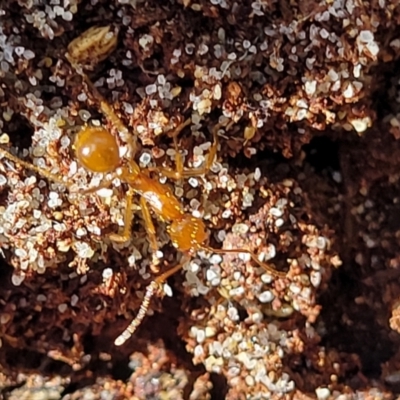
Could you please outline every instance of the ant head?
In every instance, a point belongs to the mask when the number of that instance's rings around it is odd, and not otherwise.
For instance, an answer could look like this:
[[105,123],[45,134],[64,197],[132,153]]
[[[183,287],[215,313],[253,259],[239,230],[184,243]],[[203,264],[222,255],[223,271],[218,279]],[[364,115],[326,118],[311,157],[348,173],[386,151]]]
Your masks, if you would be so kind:
[[105,173],[114,172],[120,163],[119,147],[115,137],[107,130],[102,127],[87,126],[82,128],[75,138],[74,146],[77,160],[83,167],[92,172],[97,173]]
[[208,235],[204,224],[202,220],[191,216],[184,216],[183,218],[171,221],[171,224],[168,228],[168,232],[170,236],[172,242],[175,247],[184,252],[189,251],[195,249],[201,248],[203,244],[207,239]]

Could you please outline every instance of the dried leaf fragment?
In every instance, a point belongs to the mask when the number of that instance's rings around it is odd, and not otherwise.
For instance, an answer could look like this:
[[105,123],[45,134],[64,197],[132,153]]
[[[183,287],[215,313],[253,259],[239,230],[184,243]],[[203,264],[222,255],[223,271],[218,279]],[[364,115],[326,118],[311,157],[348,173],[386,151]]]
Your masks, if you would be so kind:
[[116,31],[111,30],[111,26],[105,26],[103,27],[92,27],[73,40],[68,47],[68,52],[66,55],[69,61],[73,64],[79,64],[86,68],[91,69],[98,63],[106,59],[115,49],[117,45],[118,36]]

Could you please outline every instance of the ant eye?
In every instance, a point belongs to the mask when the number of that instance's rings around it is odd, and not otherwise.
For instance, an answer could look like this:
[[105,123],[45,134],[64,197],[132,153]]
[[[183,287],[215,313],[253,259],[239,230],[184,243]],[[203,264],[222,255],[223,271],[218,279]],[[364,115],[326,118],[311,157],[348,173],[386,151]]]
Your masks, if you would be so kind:
[[92,172],[106,173],[115,171],[120,162],[119,151],[119,147],[115,138],[109,131],[101,127],[85,127],[76,135],[74,146],[77,160],[83,167]]

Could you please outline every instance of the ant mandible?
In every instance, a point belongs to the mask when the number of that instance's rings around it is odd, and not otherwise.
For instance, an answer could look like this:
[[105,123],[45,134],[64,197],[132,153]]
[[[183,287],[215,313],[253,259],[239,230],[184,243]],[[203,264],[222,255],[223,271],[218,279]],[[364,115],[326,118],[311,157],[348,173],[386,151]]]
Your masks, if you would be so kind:
[[[213,130],[213,143],[204,167],[189,171],[184,170],[182,158],[178,150],[177,135],[191,122],[189,118],[177,127],[171,135],[176,149],[175,162],[175,170],[164,168],[151,168],[143,171],[133,159],[125,160],[120,157],[118,144],[116,138],[105,127],[85,126],[77,133],[73,146],[78,163],[92,173],[111,174],[112,177],[117,177],[128,186],[126,197],[126,206],[123,233],[111,234],[110,239],[117,242],[127,242],[131,237],[133,195],[138,195],[145,225],[152,251],[157,251],[157,241],[155,228],[151,216],[151,212],[160,220],[167,225],[167,232],[174,247],[186,255],[180,263],[156,277],[148,286],[137,315],[128,326],[115,340],[115,345],[120,346],[131,337],[146,315],[152,297],[167,279],[182,268],[190,256],[200,250],[221,254],[228,253],[247,253],[253,261],[275,277],[282,278],[286,277],[286,273],[278,271],[258,260],[255,253],[247,249],[217,249],[207,245],[208,236],[204,221],[185,212],[184,207],[174,195],[171,189],[150,176],[149,172],[158,172],[169,178],[176,179],[189,176],[204,175],[212,166],[218,147],[218,131],[221,127],[217,125]],[[98,103],[100,111],[120,133],[127,134],[129,130],[96,88],[83,70],[86,65],[96,63],[106,58],[116,47],[117,35],[111,31],[109,26],[99,28],[91,28],[70,43],[66,57],[75,71],[79,74]],[[51,180],[70,186],[62,178],[18,158],[0,147],[0,155]],[[112,178],[97,186],[82,193],[96,192],[99,188],[111,185]],[[131,133],[131,146],[135,148],[134,137]]]

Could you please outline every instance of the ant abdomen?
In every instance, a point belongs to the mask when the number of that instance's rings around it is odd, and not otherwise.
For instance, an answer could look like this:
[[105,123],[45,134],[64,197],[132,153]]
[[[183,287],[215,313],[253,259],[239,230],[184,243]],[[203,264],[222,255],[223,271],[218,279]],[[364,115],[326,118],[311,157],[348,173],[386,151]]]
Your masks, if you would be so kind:
[[105,173],[114,172],[120,163],[119,148],[118,144],[114,136],[109,131],[102,127],[87,126],[81,129],[76,136],[74,144],[75,154],[79,164],[91,172],[98,173]]

